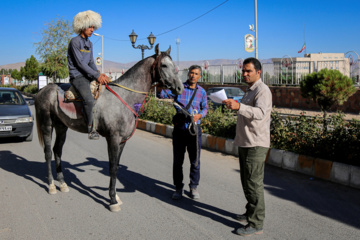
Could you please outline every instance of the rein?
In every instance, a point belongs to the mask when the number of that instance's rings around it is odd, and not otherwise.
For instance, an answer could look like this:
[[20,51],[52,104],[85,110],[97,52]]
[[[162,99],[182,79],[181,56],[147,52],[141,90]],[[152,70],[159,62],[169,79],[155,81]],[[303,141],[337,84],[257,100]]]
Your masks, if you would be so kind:
[[[134,115],[135,117],[135,126],[130,136],[121,142],[122,143],[124,143],[130,139],[133,135],[137,127],[139,118],[139,114],[134,111],[121,97],[108,86],[108,84],[105,84],[106,88],[118,98]],[[145,94],[146,95],[142,104],[139,110],[141,114],[142,113],[143,113],[145,109],[148,102],[146,104],[146,100],[149,92],[143,92],[134,90],[118,84],[116,83],[110,82],[110,84],[115,85],[122,88],[132,92],[143,94]],[[152,71],[152,78],[154,79],[156,74],[155,69],[157,63],[158,65],[159,59],[161,55],[158,55],[155,60],[153,64],[151,69]],[[155,85],[150,88],[157,86]]]
[[[139,116],[122,98],[115,92],[106,84],[106,88],[111,92],[127,107],[135,116],[135,126],[130,136],[121,142],[122,143],[124,143],[130,139],[133,135],[136,129],[138,124]],[[146,109],[144,108],[143,107],[146,100],[147,95],[147,92],[141,107],[140,110],[141,113]]]

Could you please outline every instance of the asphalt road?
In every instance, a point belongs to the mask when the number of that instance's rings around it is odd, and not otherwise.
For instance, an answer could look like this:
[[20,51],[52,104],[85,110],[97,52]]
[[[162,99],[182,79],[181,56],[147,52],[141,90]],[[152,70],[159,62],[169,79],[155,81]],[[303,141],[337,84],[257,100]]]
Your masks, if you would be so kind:
[[[86,136],[70,130],[63,151],[63,165],[65,178],[70,188],[68,193],[59,192],[55,195],[49,195],[43,151],[37,141],[36,128],[32,142],[20,142],[13,139],[0,139],[0,239],[32,239],[36,240],[49,239],[135,239],[157,240],[162,239],[215,239],[241,239],[233,230],[241,225],[231,217],[236,213],[243,213],[246,202],[242,192],[239,174],[239,164],[235,157],[202,149],[201,164],[200,201],[193,201],[187,196],[179,201],[172,200],[171,196],[174,189],[172,182],[172,144],[171,139],[138,130],[126,146],[122,156],[118,176],[117,191],[123,203],[121,212],[113,213],[108,210],[109,199],[108,194],[108,164],[105,138],[91,142]],[[265,187],[266,217],[264,233],[247,239],[360,239],[360,190],[320,180],[312,180],[307,176],[266,165],[265,174]],[[189,183],[189,164],[187,158],[184,165],[185,185]]]

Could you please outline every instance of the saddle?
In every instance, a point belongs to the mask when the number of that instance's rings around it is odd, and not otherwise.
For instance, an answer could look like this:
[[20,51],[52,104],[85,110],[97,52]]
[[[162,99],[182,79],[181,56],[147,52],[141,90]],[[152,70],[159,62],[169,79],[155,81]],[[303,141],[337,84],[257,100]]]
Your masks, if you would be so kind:
[[[85,114],[83,108],[83,104],[82,102],[83,100],[81,96],[78,92],[72,85],[68,83],[69,84],[58,84],[58,89],[57,93],[58,97],[58,106],[61,111],[71,119],[78,119],[85,118]],[[90,83],[90,86],[91,92],[95,100],[99,97],[101,89],[101,85],[97,83],[96,79]]]
[[[84,100],[82,98],[74,86],[71,85],[66,91],[65,89],[64,98],[65,102],[82,101]],[[94,99],[96,100],[99,96],[99,94],[101,90],[101,85],[95,80],[90,83],[91,94],[92,93]]]

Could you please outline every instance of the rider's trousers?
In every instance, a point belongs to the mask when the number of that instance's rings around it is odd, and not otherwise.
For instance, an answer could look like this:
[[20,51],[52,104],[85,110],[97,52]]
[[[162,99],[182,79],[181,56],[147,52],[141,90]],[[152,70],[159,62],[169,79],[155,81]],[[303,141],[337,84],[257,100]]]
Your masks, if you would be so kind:
[[81,76],[83,77],[78,77],[70,80],[71,83],[76,89],[79,92],[83,99],[83,103],[85,112],[87,119],[89,130],[90,131],[92,127],[93,119],[93,113],[94,99],[91,93],[90,84],[90,80],[85,77]]

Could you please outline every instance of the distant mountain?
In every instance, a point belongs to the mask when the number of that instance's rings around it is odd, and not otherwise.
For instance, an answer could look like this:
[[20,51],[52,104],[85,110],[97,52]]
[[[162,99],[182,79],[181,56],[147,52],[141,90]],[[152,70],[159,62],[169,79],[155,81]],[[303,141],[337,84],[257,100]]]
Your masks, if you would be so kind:
[[20,67],[24,67],[25,66],[25,62],[18,62],[20,63],[16,63],[3,65],[0,66],[0,69],[17,69],[19,72],[20,68]]
[[[107,61],[106,59],[104,66],[104,71],[107,72],[118,72],[120,73],[123,69],[126,70],[130,68],[138,62],[120,63],[115,62],[111,61]],[[207,60],[207,61],[210,66],[219,65],[224,65],[237,64],[238,60],[224,59],[216,59],[214,60]],[[192,65],[198,65],[203,66],[205,62],[205,60],[197,60],[195,61],[180,61],[179,64],[179,69],[184,69],[188,68]],[[18,63],[8,64],[0,66],[0,69],[16,69],[19,71],[21,67],[25,66],[25,62],[20,62]],[[273,61],[270,59],[262,59],[264,60],[259,60],[263,63],[269,63]],[[177,66],[177,61],[173,59],[174,62]],[[101,70],[101,66],[98,66],[98,69]]]

